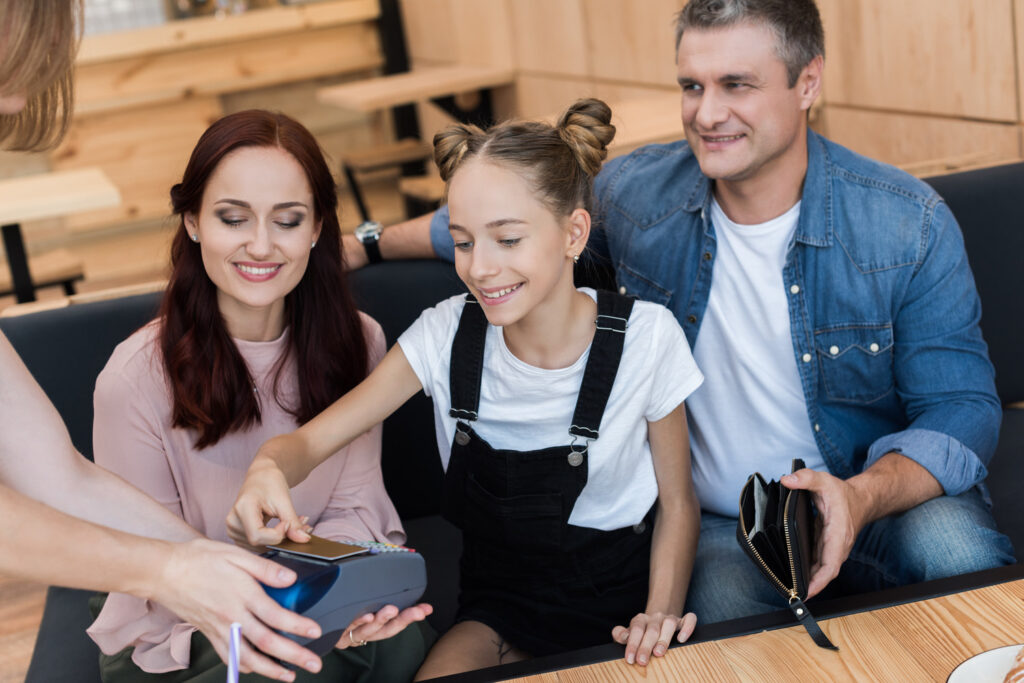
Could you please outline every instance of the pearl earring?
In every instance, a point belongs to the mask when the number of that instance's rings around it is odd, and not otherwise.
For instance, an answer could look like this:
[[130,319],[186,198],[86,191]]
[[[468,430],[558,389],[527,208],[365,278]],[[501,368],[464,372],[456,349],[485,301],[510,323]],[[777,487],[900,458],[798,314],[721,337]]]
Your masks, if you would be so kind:
[[198,243],[198,236],[196,233],[192,233],[190,236],[192,241]]
[[579,254],[575,254],[573,257],[573,260],[574,264],[578,264],[580,256]]
[[315,247],[317,243],[316,240],[313,240],[311,245],[311,249]]

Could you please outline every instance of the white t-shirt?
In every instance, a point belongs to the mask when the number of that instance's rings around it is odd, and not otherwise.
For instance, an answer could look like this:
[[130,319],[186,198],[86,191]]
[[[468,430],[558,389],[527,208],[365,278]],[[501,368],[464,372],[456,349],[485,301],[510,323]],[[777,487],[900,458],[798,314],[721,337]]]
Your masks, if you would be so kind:
[[694,348],[694,357],[709,380],[687,402],[695,487],[703,509],[735,518],[741,489],[750,474],[756,471],[771,479],[790,472],[792,458],[801,457],[809,468],[826,470],[812,433],[792,342],[788,303],[791,283],[784,283],[782,272],[799,216],[800,202],[781,216],[759,225],[739,225],[730,220],[715,200],[710,210],[718,244],[707,308]]
[[[647,423],[663,419],[703,382],[703,377],[693,360],[684,335],[672,313],[660,305],[636,301],[628,323],[621,362],[600,426],[600,437],[590,444],[588,452],[588,478],[568,521],[575,526],[612,530],[639,523],[657,498],[657,486],[647,434]],[[571,444],[569,430],[590,349],[569,367],[551,370],[534,367],[516,358],[506,346],[501,327],[487,326],[478,420],[472,423],[474,430],[494,448],[527,451]],[[448,414],[451,404],[449,380],[451,349],[465,301],[459,294],[425,311],[397,341],[429,397],[433,397],[437,439],[443,466],[447,468],[457,421]],[[594,289],[580,289],[596,300]]]

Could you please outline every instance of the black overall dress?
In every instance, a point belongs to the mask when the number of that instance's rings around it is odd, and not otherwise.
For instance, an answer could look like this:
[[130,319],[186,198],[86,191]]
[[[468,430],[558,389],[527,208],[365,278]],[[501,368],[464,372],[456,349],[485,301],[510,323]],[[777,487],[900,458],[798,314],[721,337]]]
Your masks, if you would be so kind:
[[654,507],[639,524],[609,532],[570,525],[568,519],[588,477],[588,443],[598,438],[601,419],[617,372],[633,300],[616,294],[599,291],[597,325],[571,425],[566,425],[568,445],[526,452],[494,449],[469,425],[477,419],[487,323],[480,305],[468,296],[452,346],[450,384],[452,403],[450,413],[458,422],[444,482],[442,515],[463,530],[464,547],[461,562],[461,588],[457,621],[477,620],[493,628],[510,644],[534,656],[538,656],[610,642],[612,627],[625,624],[646,607]]

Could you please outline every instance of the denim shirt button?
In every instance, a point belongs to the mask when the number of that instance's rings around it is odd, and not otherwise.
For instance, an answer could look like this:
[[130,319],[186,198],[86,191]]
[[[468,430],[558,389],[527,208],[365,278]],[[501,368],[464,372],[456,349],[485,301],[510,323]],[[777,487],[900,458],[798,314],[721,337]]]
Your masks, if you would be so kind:
[[804,353],[802,357],[802,361],[805,363],[809,363],[812,359],[812,357],[810,353]]
[[813,426],[815,432],[820,432],[820,424],[816,423]]
[[703,255],[703,259],[707,261],[711,260],[713,255],[709,252],[705,252]]
[[620,295],[626,295],[628,289],[624,286],[620,286],[618,291]]
[[696,316],[691,314],[687,316],[687,321],[692,324],[697,322],[697,318]]
[[834,356],[838,354],[840,350],[838,346],[832,345],[829,349],[829,353]]
[[880,347],[877,343],[871,343],[869,347],[870,351],[873,353],[877,353]]
[[800,289],[799,285],[793,284],[790,288],[790,293],[794,295],[798,294],[800,290]]

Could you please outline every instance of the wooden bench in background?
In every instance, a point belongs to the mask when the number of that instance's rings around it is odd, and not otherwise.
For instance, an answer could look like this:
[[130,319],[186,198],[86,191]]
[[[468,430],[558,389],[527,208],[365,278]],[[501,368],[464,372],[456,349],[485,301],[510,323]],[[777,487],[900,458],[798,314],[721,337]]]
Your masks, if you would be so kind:
[[119,190],[99,168],[87,168],[78,170],[36,174],[0,181],[0,218],[8,268],[6,273],[0,271],[0,293],[14,292],[19,303],[35,301],[35,287],[62,284],[67,294],[74,294],[74,282],[84,278],[83,264],[65,249],[31,258],[27,257],[21,223],[33,220],[68,216],[79,212],[120,205],[121,198]]

